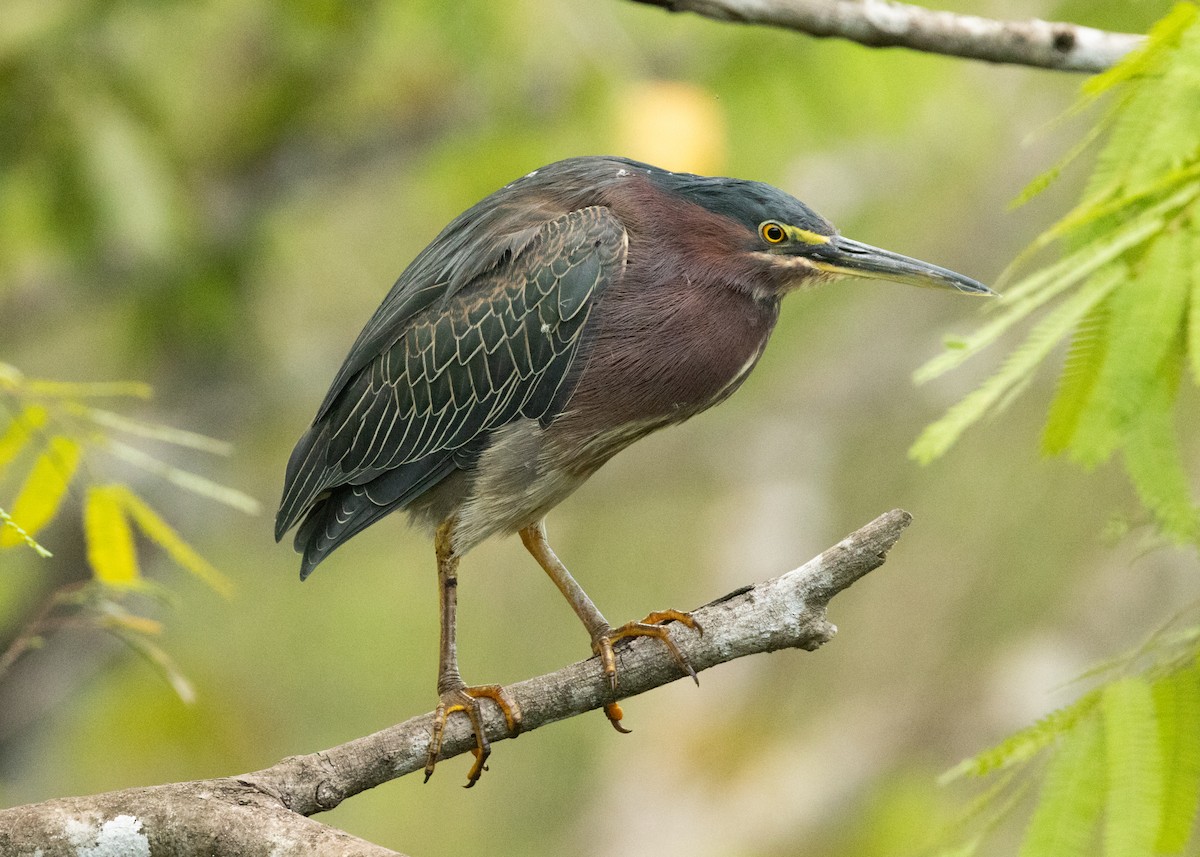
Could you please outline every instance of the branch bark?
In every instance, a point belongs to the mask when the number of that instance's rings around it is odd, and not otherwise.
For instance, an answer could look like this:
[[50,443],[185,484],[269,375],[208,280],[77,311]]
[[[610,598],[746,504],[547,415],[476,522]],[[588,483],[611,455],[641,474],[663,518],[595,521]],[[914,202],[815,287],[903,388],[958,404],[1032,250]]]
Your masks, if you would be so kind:
[[1026,65],[1049,69],[1095,73],[1105,70],[1143,42],[1143,35],[1115,33],[1073,24],[1038,20],[1004,21],[934,10],[890,0],[633,0],[677,12],[688,11],[717,20],[779,27],[818,37],[839,37],[872,47],[902,47],[926,52],[999,63]]
[[[270,853],[279,857],[395,857],[396,853],[307,818],[367,789],[423,768],[433,717],[428,713],[325,751],[287,758],[268,768],[239,776],[130,789],[93,796],[57,799],[0,811],[0,850],[2,854],[66,857],[100,853],[181,857]],[[825,616],[831,598],[879,566],[912,519],[908,512],[894,510],[874,520],[801,567],[778,578],[741,588],[692,612],[705,629],[702,635],[676,624],[671,629],[676,642],[697,672],[739,657],[788,648],[815,650],[837,633]],[[524,732],[604,706],[612,699],[595,657],[506,688],[522,710]],[[633,696],[685,676],[660,642],[638,637],[618,647],[620,685],[617,699]],[[474,742],[465,718],[452,718],[446,729],[442,759],[470,751]],[[485,730],[493,743],[508,737],[503,718],[492,706],[485,706]],[[108,845],[112,851],[96,851],[97,845]]]

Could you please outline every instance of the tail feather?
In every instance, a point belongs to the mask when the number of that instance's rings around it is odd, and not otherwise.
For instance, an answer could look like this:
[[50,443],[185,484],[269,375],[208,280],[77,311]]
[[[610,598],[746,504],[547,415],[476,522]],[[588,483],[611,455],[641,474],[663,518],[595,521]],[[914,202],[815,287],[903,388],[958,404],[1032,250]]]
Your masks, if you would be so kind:
[[297,443],[289,459],[286,471],[284,488],[275,522],[275,540],[280,542],[284,534],[314,505],[314,500],[330,486],[322,483],[327,480],[330,474],[325,464],[325,427],[314,425],[307,430]]
[[335,488],[311,506],[296,533],[294,547],[302,556],[300,578],[305,580],[318,565],[339,546],[364,529],[392,512],[403,508],[449,474],[454,468],[453,458],[448,456],[441,460],[429,459],[411,463],[390,471],[363,485],[343,485]]
[[392,511],[393,505],[380,505],[372,502],[362,486],[345,486],[334,491],[310,509],[297,531],[294,544],[296,551],[302,553],[300,580],[306,579],[327,556],[353,536]]

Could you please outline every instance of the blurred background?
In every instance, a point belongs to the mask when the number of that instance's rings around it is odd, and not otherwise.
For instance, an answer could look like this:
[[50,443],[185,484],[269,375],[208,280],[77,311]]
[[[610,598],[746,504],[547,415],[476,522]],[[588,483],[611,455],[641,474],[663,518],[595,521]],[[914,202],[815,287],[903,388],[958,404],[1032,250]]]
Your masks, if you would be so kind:
[[[106,476],[133,482],[238,588],[227,602],[166,563],[150,570],[178,594],[162,644],[196,686],[197,702],[184,705],[155,670],[100,634],[60,633],[0,682],[0,804],[247,771],[342,742],[433,708],[437,642],[436,579],[431,545],[397,515],[354,539],[302,586],[291,547],[273,543],[271,520],[287,457],[361,326],[408,261],[462,208],[539,165],[574,154],[622,154],[678,169],[765,180],[796,194],[853,237],[992,281],[1021,247],[1073,202],[1086,166],[1029,206],[1010,212],[1007,202],[1078,139],[1096,116],[1062,118],[1082,77],[823,41],[617,2],[539,0],[443,2],[6,0],[0,20],[0,358],[30,375],[77,381],[144,379],[158,395],[132,412],[233,442],[228,461],[154,450],[261,499],[265,512],[250,518],[112,465]],[[749,383],[726,405],[625,451],[548,519],[555,547],[607,616],[617,624],[667,606],[689,609],[745,583],[788,571],[885,510],[903,506],[916,520],[885,566],[832,603],[840,636],[817,653],[790,652],[738,661],[624,704],[630,736],[617,736],[598,711],[498,746],[480,786],[463,793],[466,760],[446,761],[426,786],[414,775],[352,799],[320,820],[418,857],[506,853],[883,856],[918,847],[967,797],[935,786],[937,773],[1072,697],[1071,677],[1144,638],[1172,606],[1200,595],[1194,557],[1110,533],[1140,524],[1129,489],[1116,469],[1089,474],[1036,453],[1049,378],[933,466],[921,469],[905,457],[913,437],[992,367],[984,364],[918,389],[909,374],[976,319],[979,303],[891,284],[849,281],[787,299],[774,341]],[[460,657],[468,682],[509,682],[545,672],[589,654],[583,630],[515,538],[476,549],[461,569]],[[57,556],[49,564],[25,550],[0,553],[0,644],[55,586],[85,574],[76,509],[41,535]],[[1035,16],[1139,33],[1167,10],[1167,2],[961,0],[938,7],[1007,18]]]

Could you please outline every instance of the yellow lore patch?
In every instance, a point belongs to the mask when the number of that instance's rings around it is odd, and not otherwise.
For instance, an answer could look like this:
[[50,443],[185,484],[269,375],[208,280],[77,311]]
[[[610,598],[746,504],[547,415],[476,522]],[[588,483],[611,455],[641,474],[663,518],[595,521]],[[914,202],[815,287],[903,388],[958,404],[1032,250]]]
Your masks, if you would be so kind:
[[799,242],[816,245],[829,243],[832,237],[813,232],[802,228],[792,226],[787,226],[788,235]]

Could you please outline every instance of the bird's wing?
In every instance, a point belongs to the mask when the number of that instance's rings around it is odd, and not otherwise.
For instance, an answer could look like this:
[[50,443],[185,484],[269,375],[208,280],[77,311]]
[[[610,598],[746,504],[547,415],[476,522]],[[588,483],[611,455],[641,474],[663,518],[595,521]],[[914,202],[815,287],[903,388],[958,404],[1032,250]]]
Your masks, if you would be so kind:
[[623,227],[608,209],[593,205],[543,223],[521,248],[466,284],[396,325],[368,361],[361,356],[362,336],[346,363],[360,366],[348,376],[344,368],[316,421],[297,445],[289,465],[276,530],[280,538],[324,492],[341,485],[365,486],[375,504],[397,506],[429,487],[432,476],[449,472],[451,458],[482,434],[519,417],[551,420],[565,405],[589,317],[605,286],[621,273],[628,244]]
[[412,319],[431,307],[448,302],[456,294],[517,257],[551,224],[570,212],[546,198],[525,193],[515,194],[511,185],[495,193],[458,216],[422,251],[404,271],[361,331],[333,382],[314,419],[314,424],[325,415],[351,378],[395,343],[397,336]]

